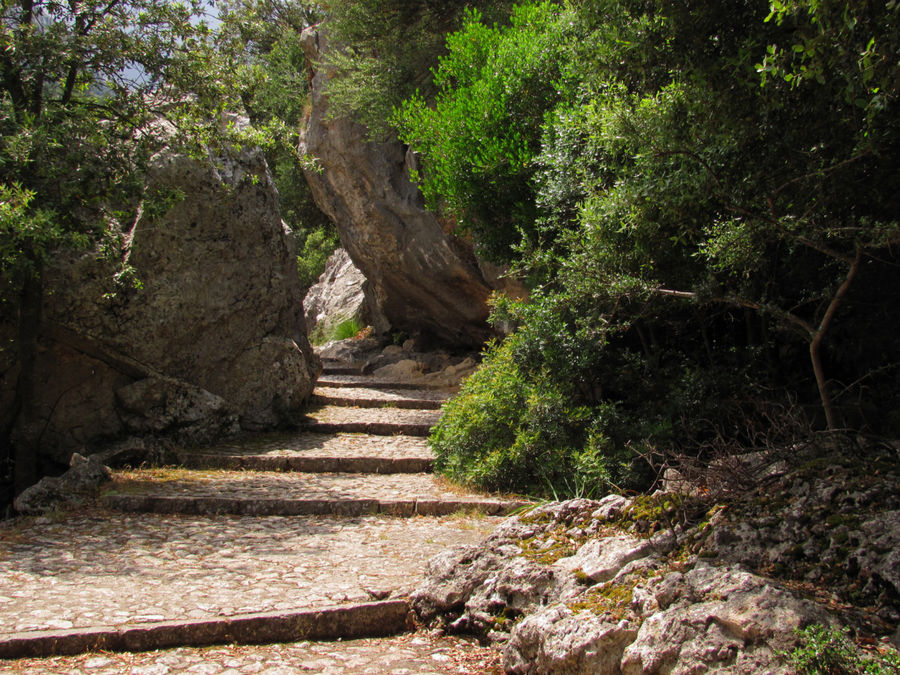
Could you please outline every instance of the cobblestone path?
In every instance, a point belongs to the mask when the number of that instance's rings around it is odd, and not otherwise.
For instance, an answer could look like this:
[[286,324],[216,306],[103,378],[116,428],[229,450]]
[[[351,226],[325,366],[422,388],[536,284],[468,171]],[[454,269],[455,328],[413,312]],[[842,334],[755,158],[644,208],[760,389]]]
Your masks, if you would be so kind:
[[[498,516],[523,504],[514,500],[465,492],[430,475],[431,453],[422,437],[439,417],[444,391],[400,387],[336,369],[337,374],[324,374],[304,431],[250,436],[217,447],[179,451],[180,467],[118,471],[98,502],[73,511],[0,523],[0,673],[217,673],[463,673],[496,672],[496,654],[471,643],[423,633],[409,633],[411,615],[404,599],[422,578],[427,560],[448,546],[477,542],[498,524]],[[224,643],[273,643],[260,646],[203,646]]]

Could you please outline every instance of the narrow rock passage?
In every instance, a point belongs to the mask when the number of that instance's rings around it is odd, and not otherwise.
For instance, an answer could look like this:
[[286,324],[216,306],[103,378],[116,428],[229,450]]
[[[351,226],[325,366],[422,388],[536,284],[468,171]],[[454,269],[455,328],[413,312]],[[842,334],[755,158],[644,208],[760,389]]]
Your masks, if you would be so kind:
[[[39,657],[98,649],[129,651],[230,642],[290,642],[306,638],[345,639],[392,634],[408,630],[408,594],[421,580],[427,560],[446,547],[479,541],[498,523],[498,516],[521,506],[523,502],[467,492],[447,485],[429,473],[432,459],[422,434],[441,414],[433,407],[447,395],[442,392],[389,386],[339,367],[346,387],[321,386],[305,429],[297,433],[257,435],[211,448],[179,451],[180,467],[118,471],[98,504],[73,512],[19,519],[0,526],[0,658]],[[417,672],[475,672],[429,656]],[[409,653],[435,654],[443,649],[429,636]],[[182,672],[170,658],[153,672]],[[298,660],[322,651],[309,647]],[[349,643],[327,643],[329,651]],[[455,642],[452,649],[469,649]]]

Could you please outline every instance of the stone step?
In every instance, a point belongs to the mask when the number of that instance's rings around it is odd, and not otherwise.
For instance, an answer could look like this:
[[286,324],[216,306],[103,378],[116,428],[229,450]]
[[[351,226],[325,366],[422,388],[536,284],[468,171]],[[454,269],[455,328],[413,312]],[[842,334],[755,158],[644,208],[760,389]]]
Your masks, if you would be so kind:
[[369,408],[334,406],[324,406],[308,411],[301,425],[304,430],[319,433],[361,433],[381,435],[403,434],[424,437],[428,435],[432,426],[437,423],[441,415],[441,411],[425,410],[408,410],[393,408]]
[[255,435],[246,437],[212,447],[177,451],[178,462],[188,469],[215,469],[269,471],[288,471],[312,473],[340,472],[351,473],[415,473],[432,471],[433,455],[424,438],[399,435],[391,436],[360,434],[334,434],[295,433]]
[[337,640],[394,635],[415,628],[410,622],[410,606],[406,599],[385,601],[324,608],[270,613],[254,613],[201,620],[183,620],[157,621],[125,626],[92,626],[66,630],[31,631],[0,636],[0,659],[14,659],[78,654],[93,651],[118,652],[144,652],[175,647],[196,647],[220,644],[260,644],[309,640]]
[[439,409],[448,396],[443,392],[389,389],[324,387],[320,386],[314,390],[313,402],[322,405],[329,405],[349,407],[380,408],[387,406],[405,409],[426,409],[435,410]]
[[284,516],[327,515],[354,517],[370,514],[378,514],[402,517],[447,515],[462,512],[478,512],[491,515],[505,515],[526,505],[524,501],[478,494],[449,488],[433,476],[421,474],[348,474],[272,473],[252,471],[196,471],[185,469],[164,468],[116,472],[102,500],[105,507],[125,512],[202,515]]
[[333,388],[358,388],[386,390],[438,391],[453,394],[459,387],[447,387],[447,385],[422,382],[405,382],[376,378],[370,375],[352,374],[323,374],[317,381],[318,386]]
[[368,516],[349,518],[328,516],[300,517],[195,516],[123,513],[96,507],[44,517],[17,518],[0,524],[0,658],[64,652],[101,647],[105,649],[153,649],[165,646],[237,640],[260,641],[326,637],[330,639],[405,630],[405,598],[423,579],[426,561],[449,546],[477,543],[499,523],[497,518],[478,516],[403,519]]
[[323,362],[322,375],[346,375],[351,376],[358,375],[362,375],[362,371],[359,367],[348,365],[343,365],[336,363],[335,364]]

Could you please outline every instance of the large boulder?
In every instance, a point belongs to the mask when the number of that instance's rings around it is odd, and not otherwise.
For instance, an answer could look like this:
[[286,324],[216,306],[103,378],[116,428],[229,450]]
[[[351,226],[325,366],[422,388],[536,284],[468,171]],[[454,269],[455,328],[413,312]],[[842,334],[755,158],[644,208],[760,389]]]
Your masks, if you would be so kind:
[[320,365],[306,338],[292,233],[281,222],[277,194],[261,152],[248,150],[236,157],[199,160],[165,151],[153,159],[146,200],[135,223],[118,234],[122,247],[111,254],[94,251],[59,255],[47,271],[43,318],[30,419],[16,430],[16,442],[39,450],[45,459],[65,464],[72,451],[130,435],[174,434],[183,441],[202,441],[239,429],[259,429],[294,422],[311,392]]
[[426,334],[450,344],[478,346],[489,336],[487,299],[494,289],[521,292],[520,287],[501,279],[496,269],[477,260],[471,244],[451,234],[447,225],[426,209],[421,193],[410,180],[409,170],[412,159],[399,141],[374,142],[367,139],[367,128],[349,119],[330,116],[326,92],[329,74],[320,64],[328,48],[326,36],[318,26],[305,30],[302,43],[308,60],[317,69],[312,79],[311,114],[301,141],[301,151],[315,158],[318,169],[305,174],[317,205],[335,222],[343,245],[354,263],[371,283],[377,303],[394,330],[412,335]]

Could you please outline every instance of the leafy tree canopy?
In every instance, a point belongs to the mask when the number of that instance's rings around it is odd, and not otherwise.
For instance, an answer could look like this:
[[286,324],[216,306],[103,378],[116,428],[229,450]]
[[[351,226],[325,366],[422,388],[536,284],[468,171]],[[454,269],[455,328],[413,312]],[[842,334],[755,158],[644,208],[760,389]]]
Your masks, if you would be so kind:
[[[835,405],[835,381],[889,387],[900,356],[896,338],[881,320],[897,300],[892,293],[873,303],[870,289],[896,285],[894,249],[900,238],[897,155],[900,138],[897,3],[831,3],[818,0],[750,1],[590,0],[578,3],[530,2],[516,7],[509,22],[496,24],[470,11],[460,31],[450,37],[434,76],[435,97],[411,96],[394,117],[402,137],[424,156],[419,180],[429,203],[473,235],[482,252],[512,263],[537,286],[530,302],[499,317],[520,327],[489,365],[522,382],[554,383],[573,404],[586,403],[614,425],[659,443],[675,443],[672,419],[716,418],[700,403],[729,396],[710,375],[732,381],[735,396],[748,392],[746,375],[807,404],[817,400],[826,427],[880,423]],[[615,369],[640,363],[641,392],[671,402],[668,425],[651,423],[656,417],[615,384]],[[485,403],[473,390],[471,407],[441,423],[459,432],[438,431],[441,447],[453,454],[454,440],[482,432],[472,411]],[[525,402],[510,408],[522,423],[538,419]]]

